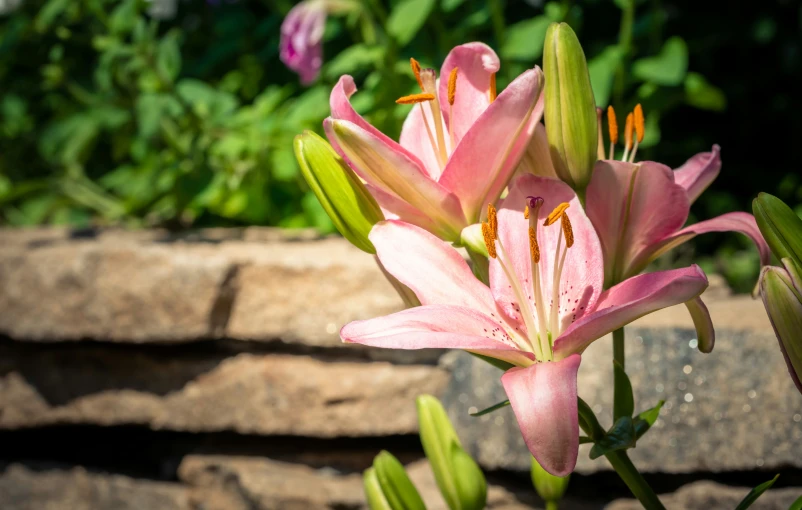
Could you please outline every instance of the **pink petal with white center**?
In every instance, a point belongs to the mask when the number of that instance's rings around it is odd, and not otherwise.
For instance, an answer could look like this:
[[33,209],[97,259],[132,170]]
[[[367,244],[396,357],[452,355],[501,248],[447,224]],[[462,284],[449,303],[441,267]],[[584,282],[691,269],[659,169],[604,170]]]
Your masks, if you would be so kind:
[[691,239],[699,234],[714,232],[738,232],[747,236],[755,243],[760,255],[761,265],[766,265],[770,263],[771,251],[761,234],[753,215],[745,212],[733,212],[724,214],[715,218],[690,225],[663,239],[659,245],[655,246],[647,259],[639,259],[634,264],[636,268],[643,268],[651,261],[670,249]]
[[447,189],[431,179],[423,170],[420,161],[416,158],[411,158],[397,145],[388,145],[368,131],[349,121],[329,119],[324,120],[324,127],[330,140],[336,141],[344,156],[356,173],[368,183],[407,202],[413,207],[432,219],[438,226],[438,234],[449,240],[459,239],[459,233],[467,224],[461,210],[459,199]]
[[649,313],[671,306],[689,301],[699,296],[708,286],[706,275],[697,265],[685,268],[644,274],[630,278],[606,291],[601,296],[596,310],[575,322],[554,341],[554,359],[563,359],[575,353],[581,353],[594,341],[615,330]]
[[526,71],[516,78],[480,116],[458,144],[448,161],[439,182],[460,197],[465,216],[471,224],[478,221],[482,209],[489,199],[494,201],[508,182],[519,161],[524,146],[520,145],[522,135],[527,142],[539,118],[529,127],[529,122],[537,105],[544,80],[540,69]]
[[[500,69],[500,60],[494,51],[487,45],[477,42],[472,42],[455,47],[447,56],[441,68],[439,88],[439,100],[448,126],[452,124],[450,112],[453,111],[453,130],[457,144],[491,103],[489,95],[491,76]],[[455,100],[453,107],[449,109],[448,96],[448,81],[451,70],[458,67]]]
[[[603,278],[603,263],[601,247],[595,231],[572,189],[561,181],[526,174],[514,180],[509,193],[498,208],[499,238],[506,250],[523,289],[530,301],[530,310],[534,310],[530,249],[528,236],[529,220],[525,219],[523,212],[527,202],[527,196],[541,196],[544,200],[537,223],[537,238],[542,258],[538,264],[545,307],[548,316],[552,299],[554,265],[559,262],[556,256],[558,238],[562,235],[560,221],[548,227],[543,226],[543,221],[556,206],[563,202],[570,203],[567,213],[572,225],[575,242],[568,250],[560,281],[558,316],[561,330],[594,308],[602,290]],[[519,308],[524,309],[517,301],[498,259],[490,259],[490,284],[496,302],[509,316],[520,320]],[[565,245],[564,239],[561,243],[561,252]],[[552,331],[555,337],[559,332]]]
[[576,354],[560,361],[535,364],[527,368],[512,368],[503,375],[501,380],[528,448],[540,465],[551,474],[557,476],[566,476],[574,470],[578,453],[579,436],[577,394],[577,373],[580,363],[580,356]]
[[692,204],[715,179],[718,175],[721,169],[720,148],[718,145],[714,145],[711,151],[697,154],[691,158],[674,172],[675,182],[685,189],[690,203]]
[[[420,159],[428,175],[434,180],[438,180],[442,172],[439,160],[434,148],[432,140],[437,141],[433,114],[431,106],[434,102],[427,102],[415,105],[410,111],[403,125],[400,137],[400,145]],[[446,154],[450,154],[451,148],[449,137],[445,136]],[[430,137],[424,119],[424,113],[431,133]]]
[[687,218],[690,206],[684,188],[675,184],[673,170],[663,165],[652,162],[644,162],[637,164],[606,160],[597,162],[586,195],[587,212],[598,233],[604,253],[605,267],[605,286],[609,287],[638,272],[631,267],[636,258],[647,256],[656,244],[682,227]]
[[715,332],[709,312],[701,297],[697,297],[685,303],[693,321],[696,330],[699,350],[704,353],[710,353],[714,347],[715,341]]
[[493,319],[476,310],[458,306],[431,305],[412,308],[389,315],[372,319],[352,322],[343,327],[339,333],[345,343],[355,343],[375,347],[411,350],[428,348],[461,349],[477,352],[515,364],[527,366],[533,361],[533,355],[518,350],[512,341]]
[[378,222],[370,232],[369,238],[376,248],[378,257],[387,271],[412,290],[418,297],[422,305],[449,305],[465,307],[480,311],[487,315],[498,314],[489,288],[475,277],[465,260],[454,248],[425,230],[397,220]]

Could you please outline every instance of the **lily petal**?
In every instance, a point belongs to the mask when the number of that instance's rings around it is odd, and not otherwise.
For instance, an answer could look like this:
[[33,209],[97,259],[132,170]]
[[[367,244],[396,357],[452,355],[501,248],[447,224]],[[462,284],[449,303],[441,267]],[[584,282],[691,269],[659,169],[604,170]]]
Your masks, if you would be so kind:
[[434,220],[440,226],[436,233],[446,239],[458,239],[460,231],[467,225],[461,210],[459,199],[446,188],[429,178],[424,171],[418,158],[411,158],[395,144],[388,144],[368,131],[349,121],[329,119],[324,120],[324,127],[330,140],[335,141],[355,172],[372,185],[407,202],[412,206]]
[[713,145],[711,152],[705,152],[697,154],[691,158],[674,172],[675,182],[686,190],[691,205],[715,179],[718,175],[721,169],[720,148],[718,145]]
[[534,358],[531,354],[519,351],[502,331],[497,331],[498,325],[492,318],[470,308],[440,305],[430,305],[412,308],[385,316],[372,319],[352,322],[344,326],[340,332],[341,339],[347,343],[356,343],[368,346],[409,350],[429,348],[463,349],[468,350],[520,365],[530,365]]
[[554,343],[555,359],[563,359],[575,353],[580,353],[595,340],[649,313],[671,306],[689,301],[699,296],[708,286],[706,275],[696,264],[686,268],[644,274],[630,278],[603,293],[596,310],[573,323]]
[[458,144],[448,161],[439,182],[460,197],[465,215],[471,224],[479,220],[481,209],[489,202],[495,200],[507,184],[519,161],[525,146],[520,143],[522,134],[527,144],[532,133],[528,132],[529,127],[533,133],[542,109],[532,127],[529,122],[537,105],[543,103],[538,101],[544,81],[542,71],[536,69],[526,71],[516,78],[480,116]]
[[574,470],[578,453],[578,438],[577,373],[580,363],[580,356],[576,354],[560,361],[535,364],[527,368],[512,368],[503,375],[501,380],[529,450],[545,470],[556,476],[566,476]]
[[609,160],[597,162],[592,178],[587,190],[587,212],[597,231],[604,251],[605,269],[605,286],[609,287],[638,272],[632,268],[634,259],[648,259],[655,245],[681,228],[687,220],[690,205],[685,189],[674,183],[674,172],[666,166],[652,162],[633,164]]
[[378,222],[370,232],[369,238],[376,248],[378,258],[386,270],[415,293],[423,305],[449,305],[472,308],[488,315],[497,311],[489,288],[477,279],[462,256],[451,246],[423,229],[397,220]]
[[[566,202],[570,204],[567,213],[571,222],[575,240],[566,257],[560,283],[559,316],[562,328],[595,307],[602,289],[603,277],[601,247],[595,231],[573,190],[562,181],[525,174],[513,181],[508,195],[501,203],[498,210],[499,238],[511,259],[511,263],[524,291],[530,298],[530,310],[535,310],[532,287],[531,259],[528,234],[529,222],[524,216],[524,208],[527,202],[527,196],[540,196],[545,199],[539,216],[544,219],[559,203]],[[544,227],[542,221],[538,221],[537,237],[542,257],[538,265],[544,302],[550,302],[552,298],[554,265],[559,262],[556,255],[558,238],[562,235],[559,225]],[[497,259],[490,259],[490,286],[497,303],[509,317],[519,320],[518,308],[524,308],[516,299],[504,272]]]
[[769,265],[771,254],[770,249],[761,234],[753,215],[743,212],[731,212],[715,218],[690,225],[666,237],[658,243],[654,244],[651,249],[640,253],[638,257],[631,262],[629,275],[636,274],[646,268],[649,263],[670,250],[692,239],[699,234],[714,232],[738,232],[748,236],[753,240],[759,252],[761,265]]
[[544,126],[538,123],[530,142],[523,155],[517,171],[517,175],[523,175],[529,173],[538,176],[559,179],[552,163],[548,141]]
[[[442,170],[428,131],[426,122],[434,135],[434,120],[430,103],[420,103],[411,109],[403,125],[399,140],[401,146],[418,157],[423,164],[425,170],[431,179],[437,181],[441,175]],[[444,137],[448,155],[451,150],[449,137]],[[426,121],[424,121],[424,111]]]
[[[473,42],[458,46],[450,51],[441,68],[439,88],[439,98],[444,117],[447,123],[453,130],[456,144],[460,141],[473,124],[491,104],[489,94],[492,75],[500,70],[500,60],[496,53],[487,45],[479,42]],[[454,67],[458,68],[456,96],[453,108],[448,108],[448,78]],[[454,119],[450,118],[452,111]]]
[[699,296],[685,303],[694,323],[696,329],[698,342],[698,349],[704,353],[710,353],[714,347],[715,339],[715,332],[709,312],[706,306]]

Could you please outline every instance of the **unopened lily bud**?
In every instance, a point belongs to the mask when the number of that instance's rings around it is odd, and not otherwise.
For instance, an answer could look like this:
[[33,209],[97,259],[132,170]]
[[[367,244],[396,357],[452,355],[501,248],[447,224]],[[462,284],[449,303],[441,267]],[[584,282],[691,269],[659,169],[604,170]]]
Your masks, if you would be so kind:
[[770,319],[784,356],[790,374],[798,390],[802,393],[802,323],[802,276],[799,265],[789,258],[783,258],[784,268],[769,266],[764,267],[760,281],[760,289],[765,308]]
[[531,472],[531,478],[537,493],[546,503],[546,508],[556,508],[565,493],[569,482],[570,476],[560,477],[555,476],[549,473],[532,457]]
[[753,212],[759,228],[762,234],[772,251],[778,259],[791,258],[798,266],[802,268],[802,221],[791,208],[778,198],[766,193],[760,193],[753,203]]
[[484,475],[474,460],[462,448],[457,435],[441,403],[432,395],[422,395],[417,398],[416,402],[418,414],[421,442],[434,474],[438,486],[450,510],[480,510],[485,507],[487,500],[487,485]]
[[339,232],[355,246],[368,253],[375,254],[376,250],[368,238],[371,228],[379,221],[385,220],[383,214],[377,203],[357,176],[339,156],[327,141],[311,131],[306,131],[301,135],[296,136],[294,143],[295,154],[303,176]]
[[374,459],[373,466],[364,472],[363,479],[363,484],[369,507],[373,510],[425,510],[425,505],[417,490],[406,473],[403,466],[393,455],[386,451],[382,451]]
[[598,133],[597,129],[596,106],[584,53],[575,33],[567,23],[552,23],[547,30],[544,45],[544,72],[546,81],[544,117],[553,165],[559,178],[568,184],[582,195],[590,180],[597,154]]

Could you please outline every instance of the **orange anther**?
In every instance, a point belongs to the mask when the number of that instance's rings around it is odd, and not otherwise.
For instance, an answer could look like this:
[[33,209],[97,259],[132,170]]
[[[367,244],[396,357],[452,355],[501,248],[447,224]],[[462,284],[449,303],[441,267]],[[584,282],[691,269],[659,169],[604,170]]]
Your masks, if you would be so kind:
[[619,136],[617,120],[615,115],[615,111],[612,105],[610,105],[607,110],[608,132],[609,130],[610,143],[614,144],[618,143],[618,138]]
[[420,93],[418,94],[414,94],[402,97],[396,100],[396,104],[415,104],[434,100],[434,95],[429,93]]

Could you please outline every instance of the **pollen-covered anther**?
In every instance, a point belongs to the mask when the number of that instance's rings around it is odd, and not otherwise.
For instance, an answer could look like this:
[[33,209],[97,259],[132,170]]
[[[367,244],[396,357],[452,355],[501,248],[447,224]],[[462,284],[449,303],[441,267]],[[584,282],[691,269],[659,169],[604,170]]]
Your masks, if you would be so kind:
[[420,93],[418,94],[414,94],[402,97],[396,100],[396,104],[415,104],[434,100],[434,95],[430,93]]
[[638,143],[642,143],[645,133],[645,121],[643,111],[641,104],[637,104],[634,110],[634,128],[637,140]]
[[529,236],[530,252],[531,258],[534,263],[539,263],[540,259],[540,251],[537,239],[535,228],[530,226],[529,229]]
[[489,102],[494,102],[497,97],[496,74],[492,73],[490,77]]
[[568,213],[563,213],[561,217],[561,225],[565,239],[567,249],[568,248],[572,247],[574,243],[574,235],[571,223],[567,214]]
[[615,111],[613,106],[608,106],[607,113],[608,128],[610,141],[613,144],[617,144],[619,135],[617,120],[615,115]]
[[625,148],[627,151],[632,148],[633,144],[634,124],[634,117],[633,113],[629,113],[626,118],[625,133]]
[[418,61],[414,58],[410,58],[410,64],[414,75],[422,91],[424,89],[420,74],[421,72],[421,67]]
[[448,101],[450,105],[453,105],[455,101],[458,70],[459,69],[455,67],[455,68],[451,70],[448,81]]
[[526,219],[528,220],[530,216],[530,210],[528,205],[526,205],[524,211],[524,219]]
[[492,259],[497,257],[495,246],[495,242],[493,234],[491,230],[491,225],[487,222],[482,222],[481,227],[484,241],[488,254]]
[[569,208],[570,204],[566,202],[563,202],[556,207],[547,217],[543,224],[545,226],[549,226],[553,224],[562,217],[565,211]]
[[492,239],[495,241],[498,237],[498,228],[497,213],[496,209],[492,204],[488,204],[487,213],[488,211],[488,222],[492,236]]

